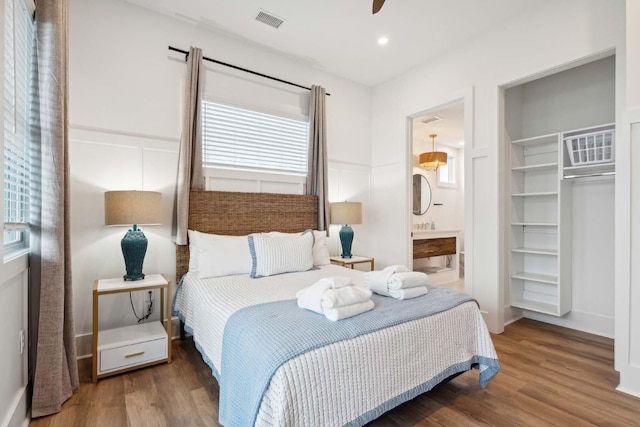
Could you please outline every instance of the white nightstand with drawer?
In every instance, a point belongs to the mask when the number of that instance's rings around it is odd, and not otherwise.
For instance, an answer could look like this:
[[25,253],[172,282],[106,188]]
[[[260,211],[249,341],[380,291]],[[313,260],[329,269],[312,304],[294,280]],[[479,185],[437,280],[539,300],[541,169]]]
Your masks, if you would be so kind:
[[[93,300],[93,371],[92,378],[94,382],[101,378],[139,368],[171,361],[171,322],[169,302],[165,305],[165,290],[168,300],[171,295],[171,283],[162,274],[154,274],[137,281],[125,281],[121,278],[100,280],[94,281]],[[98,316],[98,299],[100,295],[138,291],[147,291],[160,288],[160,321],[154,321],[106,330],[100,330]],[[162,325],[166,320],[166,328]]]

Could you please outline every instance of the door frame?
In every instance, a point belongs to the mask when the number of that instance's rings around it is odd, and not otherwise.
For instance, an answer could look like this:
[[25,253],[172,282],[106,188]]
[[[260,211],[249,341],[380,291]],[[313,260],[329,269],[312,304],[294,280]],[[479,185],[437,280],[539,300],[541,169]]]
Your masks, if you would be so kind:
[[473,130],[474,87],[470,86],[453,93],[446,98],[432,104],[421,110],[406,116],[406,151],[405,164],[407,188],[406,208],[407,216],[405,235],[408,236],[406,244],[407,252],[406,266],[413,266],[413,250],[412,239],[413,223],[412,192],[411,188],[413,169],[413,120],[417,117],[440,110],[454,103],[464,102],[464,166],[463,170],[464,194],[464,241],[465,253],[464,276],[465,293],[473,296],[473,282],[465,279],[473,275],[473,253],[469,250],[472,248],[473,230],[472,216],[468,211],[472,206],[472,198],[473,184],[471,178],[470,169],[474,144]]

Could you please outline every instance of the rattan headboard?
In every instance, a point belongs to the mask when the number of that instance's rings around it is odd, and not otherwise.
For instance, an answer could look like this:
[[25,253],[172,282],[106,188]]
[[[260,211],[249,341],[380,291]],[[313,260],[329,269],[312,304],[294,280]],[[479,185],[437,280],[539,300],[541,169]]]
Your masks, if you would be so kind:
[[[317,196],[309,195],[276,194],[268,193],[247,193],[191,190],[190,194],[189,211],[189,229],[207,233],[230,235],[247,235],[251,233],[275,231],[288,232],[296,232],[317,228],[317,219],[318,209]],[[178,281],[188,271],[189,257],[189,246],[176,246],[176,277]]]

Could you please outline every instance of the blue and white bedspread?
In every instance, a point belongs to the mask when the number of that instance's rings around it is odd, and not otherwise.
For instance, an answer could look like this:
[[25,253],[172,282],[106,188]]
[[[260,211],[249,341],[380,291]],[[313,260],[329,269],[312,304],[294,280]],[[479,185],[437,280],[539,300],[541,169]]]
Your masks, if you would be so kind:
[[[376,307],[370,312],[337,322],[329,322],[322,316],[299,309],[292,300],[297,290],[310,285],[322,277],[350,275],[356,284],[363,284],[362,272],[335,266],[324,266],[321,270],[254,279],[242,275],[216,279],[198,280],[188,275],[176,296],[174,309],[185,322],[186,328],[194,337],[194,342],[221,385],[220,420],[223,425],[294,426],[363,425],[403,402],[429,390],[450,375],[467,370],[474,364],[479,364],[481,384],[485,384],[500,369],[491,339],[476,303],[459,294],[431,289],[427,295],[414,300],[401,301],[380,297],[375,299]],[[258,336],[259,344],[246,344],[264,354],[269,349],[284,347],[286,355],[263,360],[251,359],[252,352],[242,348],[242,343],[228,353],[226,348],[236,338],[247,339],[251,335]],[[268,365],[267,374],[250,374],[247,381],[235,372],[260,364]],[[411,301],[415,304],[426,303],[435,314],[410,320],[417,310],[409,309]],[[409,314],[403,323],[382,326],[381,318],[395,318],[396,311]],[[340,341],[325,344],[325,338],[324,323],[337,330]],[[457,306],[443,311],[427,303],[440,299],[451,299]],[[263,324],[275,324],[277,319],[285,331],[259,332],[256,327]],[[259,396],[246,409],[233,400],[236,395],[249,402],[249,395]],[[223,337],[227,323],[232,341],[225,338],[225,348],[223,353]],[[267,334],[283,335],[284,342],[277,342]],[[310,340],[308,332],[319,327],[311,335],[320,335],[320,340]],[[307,347],[288,346],[302,342]],[[229,360],[239,359],[235,367]],[[280,301],[274,305],[262,303]]]
[[[224,332],[222,365],[225,372],[220,381],[220,423],[226,426],[241,426],[254,425],[262,398],[275,371],[285,362],[308,351],[336,342],[355,338],[359,336],[442,312],[472,300],[468,295],[442,288],[431,287],[425,296],[404,301],[374,295],[375,310],[337,322],[328,322],[326,317],[310,311],[297,309],[296,299],[256,305],[239,310],[229,318]],[[496,375],[500,368],[497,360],[478,360],[481,366],[480,382],[483,387]]]

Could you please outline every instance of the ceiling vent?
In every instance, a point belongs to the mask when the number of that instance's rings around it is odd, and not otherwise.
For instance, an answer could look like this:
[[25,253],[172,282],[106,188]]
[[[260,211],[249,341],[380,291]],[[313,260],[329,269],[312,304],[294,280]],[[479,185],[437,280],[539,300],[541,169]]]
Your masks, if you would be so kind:
[[280,28],[280,25],[284,23],[284,20],[270,13],[263,10],[260,10],[258,14],[255,19],[257,21],[263,23],[276,29]]
[[437,122],[442,120],[443,119],[437,116],[430,116],[423,120],[420,121],[425,124],[429,124]]

